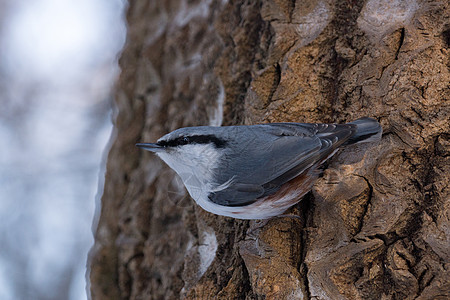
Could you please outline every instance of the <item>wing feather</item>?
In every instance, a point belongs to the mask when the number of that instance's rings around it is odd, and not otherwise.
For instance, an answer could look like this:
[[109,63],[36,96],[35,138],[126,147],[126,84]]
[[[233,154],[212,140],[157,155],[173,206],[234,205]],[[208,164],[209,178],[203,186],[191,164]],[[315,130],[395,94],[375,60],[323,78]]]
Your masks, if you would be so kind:
[[251,204],[257,199],[274,193],[285,183],[296,177],[311,166],[327,157],[354,133],[353,127],[348,125],[307,124],[293,123],[275,123],[242,127],[237,125],[231,133],[227,140],[231,141],[217,168],[215,181],[218,187],[229,180],[230,182],[225,189],[212,192],[208,196],[213,203],[229,206],[243,206]]

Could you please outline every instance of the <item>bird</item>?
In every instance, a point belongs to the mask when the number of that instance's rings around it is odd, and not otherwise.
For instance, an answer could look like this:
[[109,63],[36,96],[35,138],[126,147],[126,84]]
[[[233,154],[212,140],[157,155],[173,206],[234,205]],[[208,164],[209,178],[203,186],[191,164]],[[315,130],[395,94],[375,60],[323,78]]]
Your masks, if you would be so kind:
[[155,143],[136,143],[137,147],[153,152],[180,176],[188,192],[195,202],[205,210],[214,214],[239,219],[268,219],[282,214],[289,208],[299,202],[304,195],[311,190],[314,183],[320,175],[320,166],[337,152],[340,147],[365,142],[375,142],[381,140],[382,128],[375,119],[365,117],[346,124],[297,123],[274,123],[215,127],[211,126],[186,127],[175,130],[163,136]]

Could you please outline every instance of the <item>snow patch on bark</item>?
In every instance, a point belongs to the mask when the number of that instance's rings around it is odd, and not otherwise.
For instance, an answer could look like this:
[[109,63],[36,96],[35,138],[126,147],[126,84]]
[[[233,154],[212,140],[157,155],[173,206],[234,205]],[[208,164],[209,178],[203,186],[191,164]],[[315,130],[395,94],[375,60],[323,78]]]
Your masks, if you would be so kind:
[[216,106],[213,110],[211,114],[209,116],[209,125],[212,126],[221,126],[223,121],[223,108],[225,96],[225,92],[223,84],[221,80],[219,78],[218,83],[218,88],[219,90],[216,102]]
[[201,1],[196,5],[188,5],[185,1],[181,1],[180,4],[182,7],[178,10],[177,14],[174,19],[174,22],[177,26],[182,27],[189,23],[192,19],[197,18],[207,18],[209,15],[210,7],[212,0],[208,0],[206,1]]
[[[319,2],[314,9],[310,13],[303,16],[294,17],[293,23],[297,23],[296,31],[302,40],[302,45],[306,45],[315,39],[323,30],[327,25],[329,23],[331,14],[328,5],[324,2]],[[299,11],[294,13],[294,15],[302,13]]]
[[215,258],[218,245],[215,233],[212,229],[208,227],[205,231],[201,232],[200,237],[200,244],[198,247],[198,253],[200,258],[199,271],[199,277],[203,275],[211,264]]
[[380,37],[408,24],[419,7],[416,0],[407,1],[395,0],[369,0],[363,8],[357,21],[359,27],[370,36],[375,37]]
[[[303,300],[304,298],[303,292],[301,288],[294,290],[291,294],[287,295],[286,299],[291,300]],[[297,279],[299,286],[300,284],[300,283]]]

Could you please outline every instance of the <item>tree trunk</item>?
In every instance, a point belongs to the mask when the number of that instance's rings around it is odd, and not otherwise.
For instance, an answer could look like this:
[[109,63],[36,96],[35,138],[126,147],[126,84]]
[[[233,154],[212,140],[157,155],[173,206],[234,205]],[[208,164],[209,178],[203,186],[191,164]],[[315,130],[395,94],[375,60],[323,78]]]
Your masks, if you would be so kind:
[[[447,1],[390,1],[386,0],[348,1],[214,1],[154,1],[131,0],[128,12],[128,40],[120,61],[122,72],[116,91],[115,133],[109,156],[100,216],[90,257],[90,290],[94,299],[346,299],[446,299],[450,298],[449,187],[450,174],[449,109],[449,50],[450,36],[449,5]],[[348,122],[364,116],[377,118],[385,130],[380,143],[347,147],[333,157],[310,193],[286,213],[300,216],[274,218],[267,221],[243,221],[213,215],[204,211],[191,200],[173,172],[158,157],[134,147],[135,142],[152,142],[172,130],[185,126],[251,124],[269,122]]]

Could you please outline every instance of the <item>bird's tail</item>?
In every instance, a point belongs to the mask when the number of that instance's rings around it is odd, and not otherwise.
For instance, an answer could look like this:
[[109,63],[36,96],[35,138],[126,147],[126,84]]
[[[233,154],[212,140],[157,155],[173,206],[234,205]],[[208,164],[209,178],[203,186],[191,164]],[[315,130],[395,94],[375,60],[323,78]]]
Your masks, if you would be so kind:
[[345,145],[350,145],[350,144],[370,142],[379,141],[381,138],[382,133],[382,129],[380,125],[376,120],[371,118],[365,117],[366,118],[361,118],[347,124],[352,124],[356,125],[357,129],[354,135],[350,139],[346,141]]

